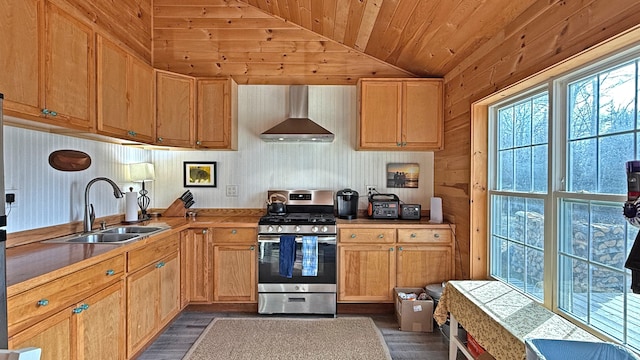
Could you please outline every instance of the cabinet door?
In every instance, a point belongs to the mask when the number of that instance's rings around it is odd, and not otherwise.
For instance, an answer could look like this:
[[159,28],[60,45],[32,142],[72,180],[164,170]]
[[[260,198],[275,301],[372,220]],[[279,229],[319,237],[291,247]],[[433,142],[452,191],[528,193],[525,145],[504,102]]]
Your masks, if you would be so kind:
[[47,1],[46,13],[45,70],[45,105],[47,109],[57,114],[53,116],[47,115],[51,122],[58,125],[85,130],[93,129],[93,110],[94,102],[93,81],[94,77],[93,44],[93,30]]
[[2,11],[2,21],[0,21],[0,33],[3,37],[0,46],[0,88],[5,97],[4,102],[5,114],[14,115],[28,114],[34,117],[40,116],[40,108],[43,103],[39,89],[41,88],[42,76],[40,69],[41,60],[39,42],[40,33],[42,22],[42,14],[38,0],[0,0],[0,7]]
[[214,254],[213,258],[214,268],[214,301],[227,302],[235,301],[248,302],[252,302],[256,301],[257,284],[256,269],[257,258],[254,244],[244,244],[242,245],[214,245]]
[[159,326],[162,327],[176,315],[180,310],[180,261],[179,254],[177,252],[162,260],[156,265],[159,273],[159,289],[160,287],[158,310],[159,322]]
[[397,256],[396,282],[398,287],[423,287],[428,284],[439,283],[452,279],[452,250],[450,246],[427,245],[403,245],[398,247]]
[[393,245],[340,245],[339,250],[339,287],[338,301],[370,302],[393,302],[393,289],[395,285],[395,263],[396,259]]
[[42,349],[41,360],[49,360],[74,359],[76,355],[74,348],[74,339],[72,335],[72,322],[73,318],[72,306],[53,315],[17,334],[9,339],[9,348],[16,349],[27,347],[37,347]]
[[212,287],[213,279],[213,264],[212,260],[213,252],[211,233],[208,229],[192,229],[185,231],[185,234],[182,244],[181,252],[184,277],[184,294],[186,298],[186,303],[211,303],[213,299],[213,291]]
[[157,326],[157,303],[160,296],[159,281],[159,272],[157,271],[156,264],[151,264],[136,272],[127,277],[127,356],[131,357],[145,345],[148,340],[152,337]]
[[224,149],[233,149],[237,143],[231,140],[238,135],[233,133],[234,129],[231,113],[231,105],[232,100],[231,93],[232,81],[227,79],[208,79],[204,80],[198,80],[197,91],[197,108],[196,145],[203,148]]
[[99,133],[121,137],[125,137],[128,126],[127,74],[127,55],[125,51],[103,37],[98,35],[97,40],[97,129]]
[[140,142],[153,142],[155,126],[153,111],[153,69],[142,61],[138,60],[121,48],[98,34],[97,41],[97,127],[98,133],[125,139],[129,139]]
[[129,128],[135,135],[135,139],[141,142],[150,143],[155,140],[155,131],[156,125],[154,113],[154,77],[153,68],[149,65],[135,58],[130,55],[128,67],[128,86],[129,110],[128,114],[129,118]]
[[359,90],[360,94],[359,101],[358,138],[358,149],[391,149],[396,150],[400,148],[401,130],[402,86],[402,81],[383,81],[367,80],[360,83]]
[[403,81],[402,115],[402,145],[405,150],[436,150],[442,148],[443,117],[443,81],[439,79],[422,79],[414,81]]
[[119,360],[125,358],[125,311],[123,282],[119,282],[86,299],[81,305],[86,305],[86,309],[77,315],[78,323],[77,329],[78,349],[78,359],[95,360]]
[[194,113],[194,79],[186,76],[156,71],[156,141],[158,145],[176,146],[183,147],[192,147],[194,144],[195,130]]

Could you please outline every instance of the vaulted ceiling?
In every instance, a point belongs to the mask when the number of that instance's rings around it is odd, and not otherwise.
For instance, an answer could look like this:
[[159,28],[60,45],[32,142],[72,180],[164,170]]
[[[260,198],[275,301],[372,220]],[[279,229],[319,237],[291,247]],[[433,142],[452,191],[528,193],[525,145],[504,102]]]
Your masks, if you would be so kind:
[[440,77],[448,73],[484,44],[499,39],[518,18],[535,14],[537,6],[548,6],[548,2],[539,5],[537,0],[243,0],[154,0],[153,21],[154,67],[196,76],[232,76],[240,83],[289,84],[297,83],[318,84],[353,84],[361,77]]

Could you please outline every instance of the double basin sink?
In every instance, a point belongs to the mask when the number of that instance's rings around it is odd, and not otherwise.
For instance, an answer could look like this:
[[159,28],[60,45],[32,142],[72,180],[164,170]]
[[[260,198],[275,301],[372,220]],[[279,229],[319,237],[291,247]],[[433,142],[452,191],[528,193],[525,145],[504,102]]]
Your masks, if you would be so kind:
[[138,240],[163,231],[170,228],[167,226],[120,226],[96,232],[75,235],[44,241],[48,243],[68,243],[105,244],[114,244],[112,245],[122,244]]

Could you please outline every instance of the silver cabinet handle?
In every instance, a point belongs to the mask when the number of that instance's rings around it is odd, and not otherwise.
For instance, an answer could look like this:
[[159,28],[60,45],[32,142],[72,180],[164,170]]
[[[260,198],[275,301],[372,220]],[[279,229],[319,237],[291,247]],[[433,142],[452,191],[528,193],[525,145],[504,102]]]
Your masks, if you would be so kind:
[[378,237],[379,238],[381,239],[384,238],[384,234],[379,234]]
[[208,232],[208,230],[207,229],[203,229],[202,232],[202,234],[207,234]]
[[415,233],[411,233],[410,237],[412,238],[416,238],[417,236],[417,234]]
[[352,232],[351,237],[352,238],[356,238],[356,234],[353,234]]
[[237,232],[237,230],[236,229],[232,229],[231,232],[231,234],[236,234]]
[[440,234],[439,233],[435,233],[434,236],[435,238],[439,238],[440,236]]

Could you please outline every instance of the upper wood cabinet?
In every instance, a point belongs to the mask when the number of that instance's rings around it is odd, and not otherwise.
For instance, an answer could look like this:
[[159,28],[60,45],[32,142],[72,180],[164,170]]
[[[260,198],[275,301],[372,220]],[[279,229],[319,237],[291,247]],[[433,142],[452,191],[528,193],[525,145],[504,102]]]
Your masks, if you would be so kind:
[[359,107],[357,125],[357,150],[391,150],[420,151],[439,150],[443,148],[443,79],[359,79],[358,84],[358,103]]
[[196,147],[200,148],[237,150],[237,85],[233,79],[227,78],[222,79],[197,79],[197,115],[196,138]]
[[141,61],[101,35],[97,35],[97,133],[124,139],[130,139],[137,142],[152,143],[155,138],[155,118],[153,110],[154,88],[153,67]]
[[195,114],[194,107],[195,96],[194,92],[195,86],[195,78],[183,75],[162,71],[156,71],[156,144],[161,145],[183,147],[190,147],[194,146],[195,131],[195,123],[194,118]]
[[0,76],[0,88],[5,95],[6,101],[5,106],[7,114],[58,126],[85,131],[93,131],[95,118],[94,103],[95,99],[94,32],[89,26],[73,17],[51,3],[46,1],[42,10],[42,2],[31,0],[2,0],[0,4],[3,8],[3,19],[0,29],[4,33],[0,48],[0,64],[3,70]]

